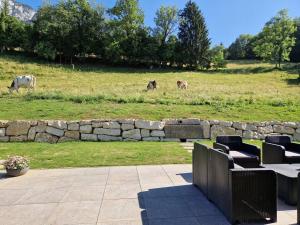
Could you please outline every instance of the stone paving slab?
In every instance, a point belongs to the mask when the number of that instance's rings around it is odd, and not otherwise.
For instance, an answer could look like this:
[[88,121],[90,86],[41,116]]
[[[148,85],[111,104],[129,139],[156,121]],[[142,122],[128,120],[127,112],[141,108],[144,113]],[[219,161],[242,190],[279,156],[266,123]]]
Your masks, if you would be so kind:
[[[225,225],[229,224],[222,214],[197,188],[192,185],[192,165],[171,165],[116,167],[89,168],[42,170],[30,170],[28,174],[15,178],[7,178],[0,170],[0,225]],[[278,201],[278,222],[272,225],[295,224],[297,219],[297,212],[295,208]]]

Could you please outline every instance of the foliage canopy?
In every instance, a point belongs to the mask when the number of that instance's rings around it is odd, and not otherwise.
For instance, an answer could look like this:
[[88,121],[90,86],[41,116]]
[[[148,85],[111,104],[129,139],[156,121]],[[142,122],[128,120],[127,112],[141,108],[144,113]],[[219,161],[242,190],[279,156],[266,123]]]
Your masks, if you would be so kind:
[[255,43],[254,51],[256,55],[268,61],[274,62],[276,65],[276,67],[281,67],[282,62],[289,61],[289,56],[293,46],[295,45],[295,39],[294,34],[296,31],[296,27],[294,21],[288,16],[288,12],[285,10],[281,10],[278,14],[267,23],[263,29],[263,31],[259,34],[257,39]]

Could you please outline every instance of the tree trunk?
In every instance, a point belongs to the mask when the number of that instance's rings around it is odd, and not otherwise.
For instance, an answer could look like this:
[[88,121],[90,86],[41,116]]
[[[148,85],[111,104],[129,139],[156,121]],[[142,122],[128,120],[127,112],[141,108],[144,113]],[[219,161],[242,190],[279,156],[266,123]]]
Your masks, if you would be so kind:
[[282,48],[280,48],[278,60],[279,70],[281,68],[282,58],[283,51]]

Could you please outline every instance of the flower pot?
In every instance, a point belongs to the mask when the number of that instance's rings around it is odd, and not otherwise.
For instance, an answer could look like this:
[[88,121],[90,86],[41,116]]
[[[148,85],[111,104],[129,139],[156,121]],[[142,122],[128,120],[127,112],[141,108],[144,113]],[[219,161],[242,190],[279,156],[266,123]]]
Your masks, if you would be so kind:
[[29,169],[29,167],[27,167],[23,169],[6,169],[7,175],[13,177],[15,177],[23,175],[27,173]]

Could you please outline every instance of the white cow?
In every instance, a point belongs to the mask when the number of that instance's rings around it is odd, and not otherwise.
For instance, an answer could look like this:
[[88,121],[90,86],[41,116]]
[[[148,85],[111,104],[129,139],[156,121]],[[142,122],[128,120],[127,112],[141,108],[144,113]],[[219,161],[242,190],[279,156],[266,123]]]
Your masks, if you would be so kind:
[[19,88],[27,88],[28,92],[30,90],[34,90],[36,86],[36,80],[35,76],[31,75],[23,75],[21,76],[17,76],[13,81],[10,87],[8,87],[10,93],[12,93],[15,89],[15,91],[19,92]]

